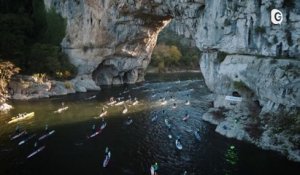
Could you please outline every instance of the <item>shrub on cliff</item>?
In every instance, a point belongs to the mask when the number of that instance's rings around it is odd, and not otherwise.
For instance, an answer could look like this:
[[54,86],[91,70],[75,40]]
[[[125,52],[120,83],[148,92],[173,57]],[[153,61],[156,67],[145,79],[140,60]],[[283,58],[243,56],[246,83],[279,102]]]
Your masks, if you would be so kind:
[[[42,44],[38,43],[34,45],[33,44],[31,51],[32,60],[29,60],[28,64],[32,72],[46,73],[48,75],[55,78],[64,79],[69,79],[75,76],[76,74],[76,69],[74,65],[70,64],[66,55],[61,52],[59,47],[47,44]],[[65,76],[59,77],[57,76],[57,72],[70,72]],[[41,66],[36,66],[36,65],[40,65]]]

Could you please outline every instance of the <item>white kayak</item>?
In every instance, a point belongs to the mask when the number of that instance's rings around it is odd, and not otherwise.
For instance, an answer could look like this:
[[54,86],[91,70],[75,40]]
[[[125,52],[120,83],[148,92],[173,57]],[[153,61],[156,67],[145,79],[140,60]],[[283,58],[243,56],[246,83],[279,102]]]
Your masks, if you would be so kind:
[[131,104],[134,106],[138,104],[139,103],[137,99],[136,101],[133,102],[135,103]]
[[161,102],[161,105],[166,105],[167,103],[167,101],[165,100]]
[[124,110],[123,108],[122,114],[126,114],[128,111],[128,109],[126,107]]
[[88,137],[88,138],[92,138],[96,136],[101,133],[102,130],[99,129],[99,130],[95,132],[89,136]]
[[96,95],[86,98],[86,100],[90,100],[96,98]]
[[155,175],[155,171],[153,166],[152,165],[150,169],[151,175]]
[[53,112],[55,113],[62,113],[62,112],[67,110],[69,107],[67,106],[65,107],[60,108],[57,110]]
[[117,103],[117,101],[112,101],[106,104],[109,105],[111,106]]
[[107,125],[107,123],[105,122],[101,125],[100,129],[103,130]]
[[13,140],[18,138],[26,133],[26,131],[23,131],[11,137],[10,140]]
[[124,104],[124,101],[121,101],[117,103],[116,102],[115,106],[119,106]]
[[88,140],[90,138],[92,138],[96,136],[102,132],[103,130],[107,125],[107,124],[105,121],[98,130],[89,136],[87,136]]
[[39,141],[42,140],[51,135],[56,132],[54,131],[56,130],[53,130],[49,132],[38,138],[40,139],[38,139]]
[[27,159],[34,156],[35,155],[40,152],[46,147],[44,146],[41,147],[37,149],[37,150],[33,152],[29,155],[28,154]]
[[106,116],[107,115],[107,111],[102,112],[99,116],[100,118]]
[[190,105],[190,101],[186,101],[185,104],[186,105]]
[[104,161],[103,162],[103,166],[104,168],[107,167],[107,166],[109,162],[111,157],[111,153],[109,151],[108,153],[105,157]]
[[33,134],[27,137],[27,138],[23,140],[18,143],[19,146],[25,143],[36,136],[36,134]]
[[199,141],[201,140],[201,137],[198,131],[195,131],[194,134],[195,138]]
[[175,143],[178,150],[182,150],[183,148],[182,143],[181,145],[180,140],[179,142],[177,138],[175,142]]
[[157,120],[158,116],[159,115],[155,115],[151,120],[153,122]]
[[168,119],[166,119],[164,120],[167,127],[170,128],[171,128],[171,124],[170,124]]
[[189,119],[189,115],[185,116],[181,119],[184,121],[187,121]]
[[124,123],[127,125],[131,125],[133,122],[133,120],[131,119],[128,120]]

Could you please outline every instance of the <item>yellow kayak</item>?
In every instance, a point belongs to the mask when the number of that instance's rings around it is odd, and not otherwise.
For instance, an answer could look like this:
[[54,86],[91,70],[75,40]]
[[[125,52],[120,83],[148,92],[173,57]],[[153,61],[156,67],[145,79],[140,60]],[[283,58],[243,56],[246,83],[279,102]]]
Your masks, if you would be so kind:
[[17,122],[23,120],[28,119],[32,119],[30,118],[34,117],[35,113],[33,112],[29,113],[27,113],[19,114],[19,115],[15,117],[11,117],[13,118],[7,123],[9,124]]

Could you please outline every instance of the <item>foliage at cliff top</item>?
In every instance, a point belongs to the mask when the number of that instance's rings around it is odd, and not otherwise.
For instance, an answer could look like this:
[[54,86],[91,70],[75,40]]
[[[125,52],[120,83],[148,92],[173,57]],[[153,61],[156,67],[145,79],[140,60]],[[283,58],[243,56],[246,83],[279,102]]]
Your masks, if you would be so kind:
[[4,103],[7,98],[7,87],[8,83],[13,75],[19,72],[21,70],[9,61],[1,61],[0,59],[0,103]]
[[198,63],[201,53],[196,47],[191,44],[191,40],[178,35],[167,27],[167,28],[160,33],[158,38],[157,45],[153,52],[152,57],[152,61],[150,66],[153,66],[158,67],[159,71],[164,71],[165,68],[169,68],[192,69],[198,69]]
[[0,58],[9,58],[8,60],[14,63],[22,69],[21,73],[24,74],[45,73],[52,77],[58,78],[56,76],[58,72],[69,72],[65,75],[71,75],[68,77],[64,76],[64,78],[70,78],[76,74],[76,70],[74,66],[69,63],[67,56],[63,54],[60,47],[60,43],[65,35],[66,25],[66,20],[56,13],[54,9],[47,11],[45,9],[44,2],[40,0],[11,0],[9,1],[0,1],[0,33],[1,31],[0,40]]

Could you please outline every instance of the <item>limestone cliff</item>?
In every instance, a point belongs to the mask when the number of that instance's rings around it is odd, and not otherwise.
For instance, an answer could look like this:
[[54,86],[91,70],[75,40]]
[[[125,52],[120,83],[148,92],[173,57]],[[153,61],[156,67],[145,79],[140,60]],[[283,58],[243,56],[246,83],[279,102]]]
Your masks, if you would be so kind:
[[67,34],[62,42],[62,46],[70,58],[72,63],[78,67],[79,71],[79,76],[87,74],[92,75],[94,81],[99,85],[107,85],[139,82],[143,80],[145,70],[150,61],[152,51],[156,43],[158,34],[170,21],[174,17],[179,16],[193,19],[198,17],[199,8],[204,5],[201,1],[190,2],[188,1],[165,1],[157,0],[153,1],[135,0],[87,0],[83,1],[77,0],[67,0],[63,1],[57,0],[45,0],[46,8],[55,8],[61,15],[67,19]]
[[[201,68],[207,85],[216,95],[224,95],[239,94],[248,101],[248,105],[254,102],[260,109],[254,113],[260,117],[267,113],[278,113],[282,111],[289,111],[293,113],[299,113],[300,101],[299,69],[300,45],[300,1],[290,0],[180,0],[44,0],[47,8],[53,8],[67,19],[67,34],[62,42],[62,46],[70,58],[72,63],[78,67],[79,73],[77,80],[88,79],[88,83],[94,81],[98,85],[109,85],[138,82],[143,80],[145,70],[150,61],[152,51],[156,43],[158,33],[172,20],[171,28],[178,33],[194,40],[198,48],[203,52],[200,62]],[[234,111],[238,108],[247,116],[252,109],[242,104],[237,107],[233,107],[224,102],[224,98],[216,97],[215,107],[226,106]],[[283,23],[279,25],[272,25],[270,18],[270,12],[273,8],[280,9],[283,13]],[[289,152],[293,159],[300,160],[299,149]],[[282,58],[294,57],[292,59],[274,60],[273,57]],[[220,125],[216,128],[221,132],[225,132]],[[254,142],[258,145],[265,142],[257,140]],[[273,129],[268,128],[261,132],[266,133]],[[282,151],[284,146],[279,146],[278,150]],[[232,137],[242,138],[239,134]],[[232,125],[232,120],[225,120]],[[234,117],[234,112],[229,114]],[[272,145],[273,141],[267,144]]]

